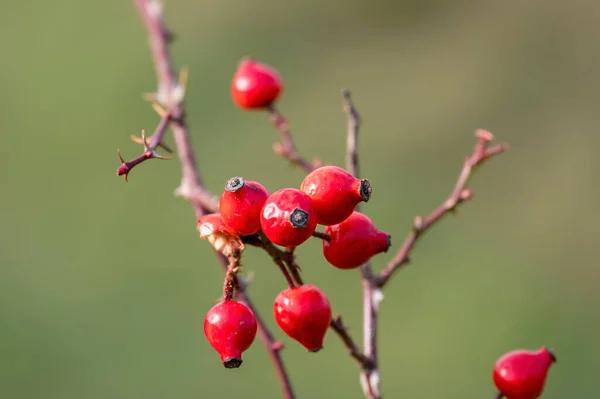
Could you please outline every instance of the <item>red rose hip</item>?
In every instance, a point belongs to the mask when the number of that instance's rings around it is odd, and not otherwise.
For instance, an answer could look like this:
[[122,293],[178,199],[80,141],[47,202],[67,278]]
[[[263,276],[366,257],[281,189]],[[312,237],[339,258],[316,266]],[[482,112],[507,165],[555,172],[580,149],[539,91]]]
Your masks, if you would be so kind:
[[275,244],[287,247],[294,247],[299,245],[306,241],[316,229],[317,221],[310,199],[307,195],[296,189],[290,188],[285,188],[272,193],[262,207],[260,220],[262,230],[269,240]]
[[226,226],[233,230],[239,235],[250,235],[259,231],[261,227],[260,222],[260,215],[263,204],[268,198],[269,194],[265,187],[259,183],[254,181],[245,180],[241,177],[233,177],[227,181],[225,189],[220,198],[220,212],[222,219]]
[[311,199],[318,223],[324,225],[331,225],[340,223],[352,214],[357,204],[363,201],[366,202],[370,199],[372,189],[368,180],[364,179],[359,179],[340,167],[334,166],[323,166],[308,174],[302,182],[300,190],[307,194]]
[[379,230],[371,220],[364,214],[357,212],[353,212],[347,219],[340,223],[325,228],[325,233],[330,235],[330,240],[323,240],[323,253],[328,262],[334,266],[341,269],[352,269],[358,267],[368,261],[372,256],[387,251],[391,245],[391,236],[386,233]]
[[277,71],[270,66],[257,62],[250,58],[245,58],[240,62],[232,80],[231,89],[233,100],[240,107],[244,109],[251,109],[264,108],[270,105],[276,100],[283,88],[283,82],[281,77]]
[[231,300],[223,300],[210,309],[205,318],[204,323],[204,332],[207,339],[211,345],[219,354],[223,363],[226,368],[239,368],[242,362],[242,352],[248,349],[253,342],[255,338],[257,330],[257,324],[256,319],[252,311],[245,305],[239,302]]
[[331,309],[329,301],[325,294],[314,285],[302,285],[297,287],[287,289],[281,292],[276,298],[274,304],[274,316],[277,323],[282,330],[289,336],[300,343],[307,349],[312,352],[316,352],[322,349],[324,337],[330,323],[331,317]]
[[544,347],[536,351],[522,350],[516,350],[503,355],[495,364],[493,372],[493,379],[496,386],[501,393],[508,399],[535,399],[539,398],[543,391],[547,375],[550,367],[557,359],[552,352]]

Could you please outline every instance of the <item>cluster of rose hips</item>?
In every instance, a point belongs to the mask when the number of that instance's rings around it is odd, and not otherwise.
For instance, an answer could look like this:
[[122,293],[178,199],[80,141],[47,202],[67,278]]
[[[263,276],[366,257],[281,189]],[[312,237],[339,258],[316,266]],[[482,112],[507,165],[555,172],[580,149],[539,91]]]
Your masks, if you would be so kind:
[[[220,198],[219,213],[204,216],[197,222],[201,238],[207,238],[214,248],[228,256],[238,256],[243,246],[241,237],[259,234],[262,239],[285,248],[296,248],[314,235],[318,224],[325,226],[325,232],[320,234],[324,256],[329,263],[340,269],[355,269],[377,254],[387,251],[390,245],[390,236],[379,230],[367,216],[354,210],[357,205],[370,199],[372,189],[368,180],[356,178],[344,169],[334,166],[322,166],[306,175],[299,188],[286,188],[270,193],[259,182],[237,177],[229,179]],[[286,334],[312,352],[320,350],[331,319],[331,307],[327,297],[317,286],[306,284],[294,286],[292,282],[288,288],[279,293],[274,302],[273,312],[276,322]],[[251,310],[245,305],[232,299],[226,292],[223,299],[208,312],[204,325],[205,335],[227,368],[239,367],[242,361],[241,355],[253,342],[257,329],[256,320]],[[283,88],[282,79],[272,67],[245,58],[239,65],[232,82],[232,95],[236,104],[244,109],[263,109],[271,106]]]
[[[201,238],[206,238],[216,250],[230,257],[240,255],[243,248],[243,237],[257,234],[274,244],[287,248],[294,248],[301,245],[314,235],[321,238],[323,255],[330,264],[339,269],[355,269],[379,253],[386,252],[391,244],[389,235],[379,230],[367,216],[354,210],[357,205],[370,199],[372,189],[368,180],[356,178],[344,169],[334,166],[324,166],[315,169],[305,177],[299,188],[284,188],[270,194],[265,187],[258,182],[236,177],[229,179],[220,198],[219,213],[204,216],[197,222]],[[290,282],[290,287],[280,292],[274,300],[273,312],[277,325],[290,337],[312,352],[320,351],[331,319],[331,307],[327,297],[317,286],[306,284],[295,286]],[[253,343],[257,330],[257,321],[251,309],[242,303],[232,299],[231,293],[224,293],[224,299],[209,310],[204,321],[204,332],[210,344],[218,352],[225,368],[238,368],[242,362],[242,354]],[[507,353],[496,362],[493,373],[493,380],[499,391],[498,398],[515,399],[537,399],[542,393],[549,368],[556,359],[551,351],[543,347],[537,351],[519,350]],[[271,106],[283,89],[282,79],[273,68],[250,59],[245,59],[240,62],[232,83],[232,95],[235,103],[243,109],[263,109]],[[324,233],[315,234],[317,224],[325,226]]]
[[[308,174],[299,188],[284,188],[270,194],[265,187],[258,182],[236,177],[229,179],[220,198],[219,213],[203,216],[198,222],[201,238],[207,238],[216,249],[230,256],[242,247],[241,237],[260,234],[274,244],[287,248],[295,248],[307,241],[315,232],[318,224],[326,226],[322,242],[323,253],[328,262],[339,269],[355,269],[377,254],[387,251],[390,245],[390,236],[379,230],[367,216],[355,211],[356,204],[370,200],[371,184],[365,179],[357,179],[345,170],[335,166],[323,166]],[[281,292],[274,301],[274,319],[285,333],[313,352],[320,350],[331,319],[331,307],[325,294],[313,285],[292,286]],[[238,367],[241,363],[241,353],[248,348],[254,339],[257,326],[251,311],[245,305],[226,298],[210,310],[205,320],[205,333],[212,346],[219,352],[226,367]]]

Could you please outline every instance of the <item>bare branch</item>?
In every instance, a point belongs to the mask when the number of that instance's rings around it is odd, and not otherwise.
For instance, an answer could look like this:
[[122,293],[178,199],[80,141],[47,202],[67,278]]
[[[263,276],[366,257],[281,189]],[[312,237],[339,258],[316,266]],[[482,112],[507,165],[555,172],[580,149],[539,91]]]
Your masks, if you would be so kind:
[[479,130],[475,132],[478,140],[472,153],[466,157],[457,181],[450,195],[444,202],[425,217],[419,216],[415,217],[412,229],[402,245],[391,261],[383,268],[379,276],[376,277],[376,285],[381,288],[388,282],[394,273],[409,262],[409,256],[417,241],[427,230],[447,214],[454,211],[459,204],[473,197],[473,192],[466,187],[475,169],[489,159],[494,156],[503,152],[510,147],[506,144],[500,144],[489,147],[489,143],[493,140],[493,136],[490,132],[483,130]]

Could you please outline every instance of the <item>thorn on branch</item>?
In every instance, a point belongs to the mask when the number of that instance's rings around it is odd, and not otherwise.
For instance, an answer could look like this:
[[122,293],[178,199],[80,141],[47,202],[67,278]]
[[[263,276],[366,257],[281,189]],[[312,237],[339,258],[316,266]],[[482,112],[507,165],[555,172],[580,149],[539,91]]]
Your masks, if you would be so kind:
[[272,350],[276,352],[278,352],[284,349],[285,347],[283,343],[279,341],[274,341],[271,346]]
[[137,165],[149,159],[169,160],[172,158],[162,156],[153,151],[149,150],[145,150],[141,155],[129,161],[125,161],[122,156],[119,149],[117,150],[119,159],[121,163],[117,170],[117,176],[125,176],[125,181],[128,182],[128,176],[132,169]]
[[414,229],[415,233],[419,233],[423,230],[424,224],[424,220],[422,216],[418,215],[417,215],[414,220],[413,231]]
[[175,41],[176,37],[176,36],[172,31],[165,29],[164,32],[164,38],[167,43],[167,44],[171,44]]

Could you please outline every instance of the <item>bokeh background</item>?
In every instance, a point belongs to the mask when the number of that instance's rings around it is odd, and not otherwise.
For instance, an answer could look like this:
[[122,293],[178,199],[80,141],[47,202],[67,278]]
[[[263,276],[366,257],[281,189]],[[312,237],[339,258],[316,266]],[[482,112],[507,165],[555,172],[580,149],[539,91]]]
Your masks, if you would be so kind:
[[[380,347],[383,388],[387,398],[492,398],[495,392],[491,380],[492,363],[503,353],[514,348],[554,347],[560,361],[551,371],[544,399],[579,398],[597,396],[600,361],[598,162],[600,85],[600,2],[532,0],[480,1],[406,0],[370,1],[168,0],[166,21],[178,37],[173,47],[176,63],[190,67],[188,110],[191,131],[205,182],[217,193],[232,174],[262,181],[270,190],[299,185],[303,175],[270,152],[276,136],[263,112],[244,113],[231,104],[229,82],[241,56],[251,55],[280,69],[287,85],[279,107],[290,119],[298,146],[307,157],[319,156],[327,163],[343,164],[345,125],[339,89],[349,87],[364,121],[360,145],[363,173],[374,185],[373,199],[362,208],[400,244],[415,214],[427,213],[448,195],[465,155],[472,150],[474,129],[487,128],[513,149],[482,167],[471,183],[476,197],[429,233],[414,251],[414,263],[392,279],[381,307]],[[141,152],[128,135],[155,128],[157,117],[141,96],[156,86],[144,29],[131,1],[4,1],[0,5],[0,179],[0,397],[5,399],[278,398],[280,390],[259,341],[246,353],[243,368],[225,371],[202,334],[203,317],[221,293],[222,275],[206,243],[198,240],[191,206],[171,195],[179,180],[178,162],[148,162],[132,172],[129,185],[115,175],[118,147],[128,159]],[[361,398],[357,369],[335,336],[328,335],[324,352],[310,355],[276,329],[271,314],[272,300],[285,283],[265,254],[250,249],[244,264],[255,276],[250,292],[271,327],[287,346],[283,353],[299,398]],[[359,272],[335,270],[322,259],[317,241],[298,250],[306,279],[322,287],[360,341],[361,329]],[[392,256],[391,252],[374,260],[379,267]]]

